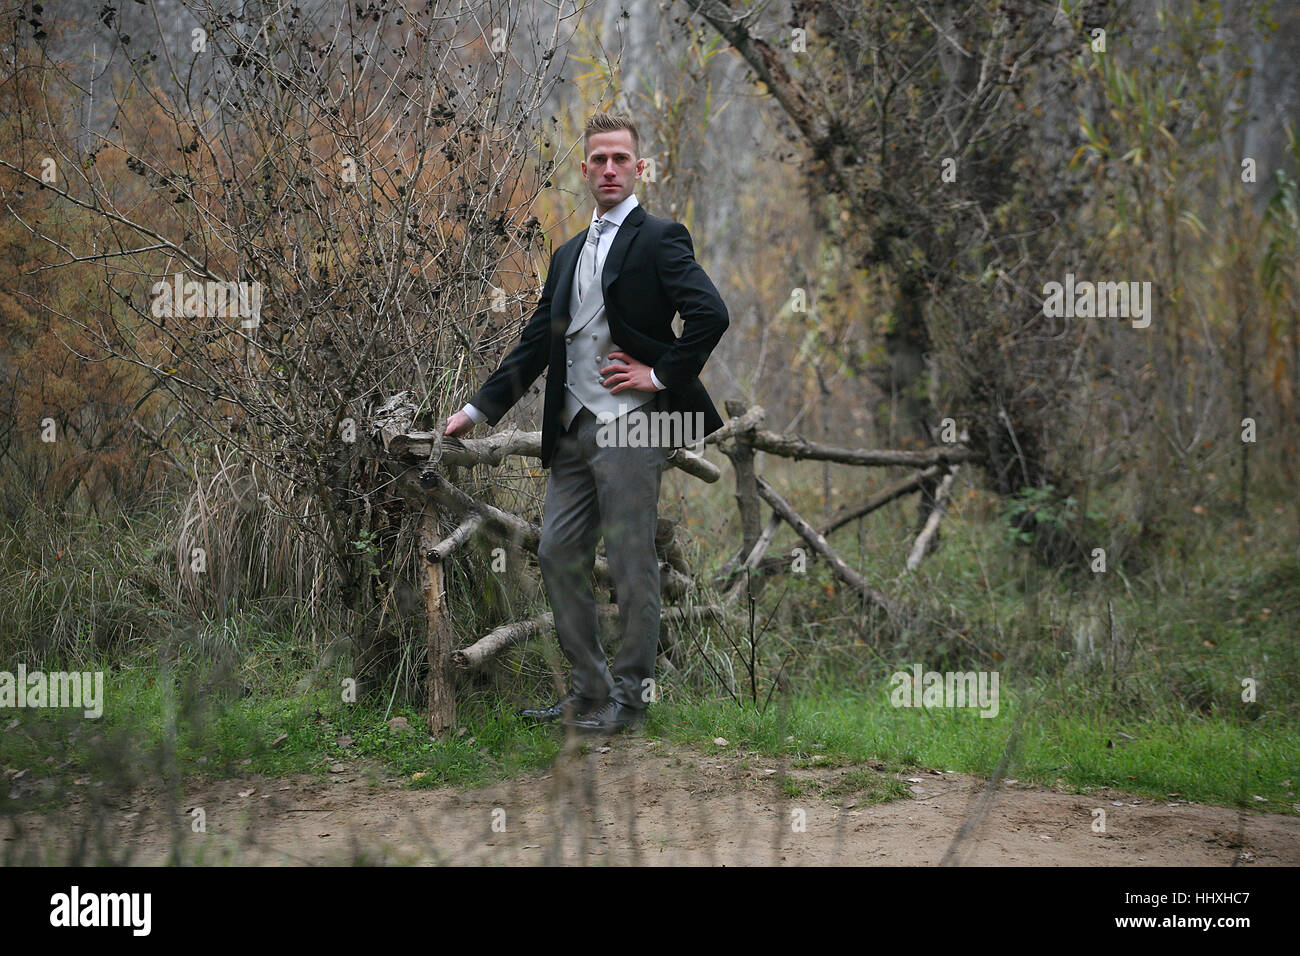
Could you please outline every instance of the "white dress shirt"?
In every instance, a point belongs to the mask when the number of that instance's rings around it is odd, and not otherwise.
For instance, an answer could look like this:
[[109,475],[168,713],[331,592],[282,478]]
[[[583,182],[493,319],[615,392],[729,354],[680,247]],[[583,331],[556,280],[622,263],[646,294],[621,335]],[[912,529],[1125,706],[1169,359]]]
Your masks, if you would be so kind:
[[[593,211],[592,224],[599,218],[606,222],[597,241],[597,253],[596,275],[602,275],[606,257],[613,243],[616,232],[628,214],[639,204],[634,192],[600,217]],[[465,404],[463,412],[477,424],[487,420],[487,415],[471,404]],[[656,390],[663,390],[663,386],[651,370],[650,376]]]

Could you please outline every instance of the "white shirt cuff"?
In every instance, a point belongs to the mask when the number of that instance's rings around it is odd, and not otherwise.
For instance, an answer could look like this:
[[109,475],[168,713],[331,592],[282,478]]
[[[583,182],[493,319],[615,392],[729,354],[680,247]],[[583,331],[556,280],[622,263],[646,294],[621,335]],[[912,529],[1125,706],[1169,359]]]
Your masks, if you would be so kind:
[[471,404],[466,404],[462,411],[476,424],[481,424],[487,420],[487,415],[483,412]]
[[659,391],[665,388],[659,380],[655,374],[653,369],[651,369],[650,374],[653,383]]

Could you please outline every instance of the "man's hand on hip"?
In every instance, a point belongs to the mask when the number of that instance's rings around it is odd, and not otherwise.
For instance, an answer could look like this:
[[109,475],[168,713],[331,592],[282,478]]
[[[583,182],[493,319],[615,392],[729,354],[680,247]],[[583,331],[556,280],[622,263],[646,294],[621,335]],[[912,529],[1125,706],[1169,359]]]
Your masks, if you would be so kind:
[[[634,389],[653,392],[661,390],[654,383],[651,377],[651,367],[640,362],[623,351],[613,351],[609,356],[611,363],[599,370],[602,376],[610,376],[601,383],[614,394],[627,389]],[[622,360],[622,364],[614,362],[615,359]]]

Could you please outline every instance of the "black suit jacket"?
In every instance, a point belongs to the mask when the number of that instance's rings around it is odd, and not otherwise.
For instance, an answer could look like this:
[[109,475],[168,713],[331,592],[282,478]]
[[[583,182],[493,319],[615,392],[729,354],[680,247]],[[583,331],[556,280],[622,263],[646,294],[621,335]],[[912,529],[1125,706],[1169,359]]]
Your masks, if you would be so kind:
[[[623,351],[651,367],[664,389],[656,398],[659,409],[686,413],[703,412],[706,435],[722,427],[722,420],[698,376],[729,323],[727,308],[712,282],[694,258],[691,237],[683,224],[651,216],[638,204],[618,228],[602,269],[601,284],[612,341]],[[576,267],[587,236],[585,230],[554,251],[539,303],[519,342],[470,400],[495,425],[548,366],[543,418],[541,460],[544,467],[550,465],[564,403],[566,359],[565,335],[570,321],[569,304]],[[675,336],[671,325],[676,312],[682,315],[685,328],[681,337]]]

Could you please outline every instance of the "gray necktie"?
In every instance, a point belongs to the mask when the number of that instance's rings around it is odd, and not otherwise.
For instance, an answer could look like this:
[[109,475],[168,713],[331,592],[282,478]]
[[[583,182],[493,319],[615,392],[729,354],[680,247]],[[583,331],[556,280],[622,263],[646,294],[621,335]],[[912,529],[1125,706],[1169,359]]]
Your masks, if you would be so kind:
[[597,252],[599,238],[606,223],[603,219],[595,219],[589,229],[585,244],[580,259],[578,289],[578,301],[580,305],[596,278],[598,257]]

